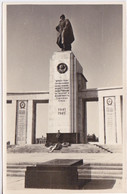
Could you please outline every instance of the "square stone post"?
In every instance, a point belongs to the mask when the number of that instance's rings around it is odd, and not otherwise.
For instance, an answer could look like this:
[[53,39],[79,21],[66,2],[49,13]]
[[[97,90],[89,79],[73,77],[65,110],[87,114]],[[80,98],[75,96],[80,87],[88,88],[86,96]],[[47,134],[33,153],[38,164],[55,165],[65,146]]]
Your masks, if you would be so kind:
[[78,110],[77,108],[78,114],[78,118],[77,116],[78,120],[77,122],[78,124],[77,128],[80,135],[80,143],[87,143],[87,112],[86,101],[81,98],[79,98],[78,101]]
[[117,130],[116,128],[117,138],[117,143],[120,144],[122,143],[122,125],[121,112],[122,110],[121,105],[122,107],[120,96],[121,95],[117,96],[116,97],[116,122]]
[[28,124],[27,131],[27,144],[31,144],[34,142],[32,140],[34,135],[33,132],[33,118],[34,120],[33,115],[33,100],[29,100],[28,103],[28,117],[27,126]]
[[[8,125],[6,126],[10,128],[6,129],[8,130],[7,133],[7,140],[9,140],[11,145],[14,145],[15,144],[16,132],[15,126],[16,122],[16,100],[12,100],[11,104],[10,102],[11,107],[13,107],[11,111],[14,110],[14,112],[11,116],[10,114],[9,120],[10,118],[11,122],[12,122],[13,119],[14,123],[11,123],[12,124],[10,127],[10,123]],[[8,110],[7,108],[7,112],[8,113]],[[7,118],[7,121],[9,119]],[[8,118],[8,115],[8,114],[7,115]]]
[[99,102],[98,100],[99,106],[99,142],[100,144],[104,144],[105,142],[104,126],[104,108],[103,97],[101,96],[99,96]]

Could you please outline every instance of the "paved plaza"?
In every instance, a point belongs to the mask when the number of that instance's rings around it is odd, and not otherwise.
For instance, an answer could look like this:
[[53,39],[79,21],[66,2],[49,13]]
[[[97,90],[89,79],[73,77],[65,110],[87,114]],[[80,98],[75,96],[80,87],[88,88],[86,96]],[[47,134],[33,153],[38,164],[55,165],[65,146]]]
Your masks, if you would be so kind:
[[[122,192],[122,180],[93,180],[85,184],[81,190],[79,191],[89,192],[95,190],[99,192]],[[7,186],[8,190],[17,190],[17,194],[18,192],[18,190],[29,191],[32,189],[24,188],[24,183],[25,181],[23,177],[7,177]],[[49,189],[34,189],[35,192],[35,190],[39,191],[40,190],[44,191],[51,190]],[[70,189],[69,192],[71,191]],[[54,190],[53,188],[52,190]]]
[[[122,154],[120,153],[113,153],[115,154],[107,153],[106,154],[102,153],[97,154],[91,153],[61,153],[63,154],[57,153],[25,153],[21,154],[17,153],[18,154],[9,153],[11,154],[7,154],[7,163],[10,164],[35,164],[58,158],[63,159],[83,159],[84,164],[85,163],[105,163],[109,164],[111,163],[115,165],[115,163],[122,163]],[[121,179],[111,180],[103,180],[100,179],[96,180],[92,180],[86,183],[83,187],[79,192],[93,192],[95,189],[95,192],[115,192],[115,193],[124,191],[122,189],[123,182]],[[36,189],[29,189],[24,188],[24,184],[25,178],[23,177],[10,177],[10,176],[6,178],[5,188],[7,185],[8,192],[6,193],[10,193],[13,189],[15,194],[16,193],[20,193],[19,190],[22,190],[21,193],[26,193],[29,191],[36,191]],[[41,189],[37,189],[37,193],[48,191],[52,191],[53,192],[55,190]],[[58,191],[57,189],[57,192],[64,192],[64,190]],[[73,191],[71,190],[66,191],[70,193]],[[75,190],[72,192],[74,193],[77,191]]]
[[52,159],[58,159],[56,158],[65,159],[83,159],[83,162],[86,163],[118,163],[122,163],[122,157],[123,157],[122,153],[97,153],[99,154],[95,153],[56,153],[52,152],[54,153],[20,153],[8,153],[7,156],[7,163],[29,163],[27,164],[36,163],[34,164],[38,163],[45,162]]

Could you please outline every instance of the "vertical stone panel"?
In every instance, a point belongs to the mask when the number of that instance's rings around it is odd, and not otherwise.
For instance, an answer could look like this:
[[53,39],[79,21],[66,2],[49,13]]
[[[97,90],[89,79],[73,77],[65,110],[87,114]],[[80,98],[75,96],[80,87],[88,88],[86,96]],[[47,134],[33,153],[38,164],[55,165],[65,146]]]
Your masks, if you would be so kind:
[[105,114],[105,129],[106,143],[108,144],[112,144],[117,143],[117,130],[116,115],[116,98],[112,96],[110,97],[104,97],[104,102],[105,110],[104,108]]
[[16,119],[16,144],[19,145],[23,145],[27,143],[27,119],[28,111],[27,113],[28,109],[28,101],[24,100],[17,100],[17,104]]

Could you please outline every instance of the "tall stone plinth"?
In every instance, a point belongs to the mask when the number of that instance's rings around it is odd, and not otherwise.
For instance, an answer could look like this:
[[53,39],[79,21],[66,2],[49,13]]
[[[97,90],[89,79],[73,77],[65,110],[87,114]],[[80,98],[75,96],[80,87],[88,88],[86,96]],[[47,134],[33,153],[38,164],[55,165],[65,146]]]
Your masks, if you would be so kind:
[[80,142],[80,133],[83,129],[82,130],[82,125],[78,124],[81,119],[82,118],[77,118],[82,115],[78,113],[81,111],[79,110],[78,91],[81,80],[79,82],[79,75],[82,75],[83,71],[82,67],[81,66],[74,55],[71,51],[66,51],[64,52],[55,52],[50,62],[50,72],[49,93],[49,110],[48,133],[47,138],[51,140],[49,141],[54,141],[55,135],[59,130],[62,135],[63,141],[71,141],[71,143],[76,143]]

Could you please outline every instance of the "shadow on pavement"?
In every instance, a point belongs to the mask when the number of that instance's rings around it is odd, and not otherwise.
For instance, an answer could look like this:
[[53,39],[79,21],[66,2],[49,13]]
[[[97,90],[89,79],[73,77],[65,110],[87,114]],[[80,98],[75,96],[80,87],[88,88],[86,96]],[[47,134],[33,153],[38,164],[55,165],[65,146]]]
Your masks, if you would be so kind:
[[116,183],[116,180],[104,180],[98,179],[98,180],[84,181],[84,187],[83,185],[82,189],[94,190],[103,189],[112,189],[113,188],[115,183]]
[[[79,189],[82,190],[101,190],[112,189],[114,186],[116,182],[116,180],[86,180],[80,179],[79,182],[80,180],[80,185]],[[13,177],[12,179],[12,177],[8,177],[7,186],[8,189],[11,190],[19,190],[24,189],[24,178]]]

